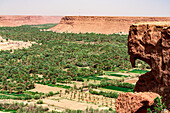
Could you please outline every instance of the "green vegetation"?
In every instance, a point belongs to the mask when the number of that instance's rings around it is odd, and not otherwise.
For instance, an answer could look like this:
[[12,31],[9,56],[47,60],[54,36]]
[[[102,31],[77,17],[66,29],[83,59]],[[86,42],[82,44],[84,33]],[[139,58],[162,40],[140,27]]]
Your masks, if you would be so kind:
[[37,83],[47,85],[52,87],[56,87],[68,89],[72,87],[64,85],[56,84],[46,84],[37,82]]
[[[73,110],[67,109],[62,113],[118,113],[116,111],[111,109],[107,110],[105,110],[93,109],[91,106],[90,108],[86,108],[86,110],[85,111],[79,110]],[[58,112],[53,112],[56,113]]]
[[35,98],[33,99],[38,99],[46,97],[52,96],[58,94],[59,94],[59,92],[55,93],[52,94],[54,95],[51,95],[51,92],[44,94],[46,93],[41,93],[28,91],[24,91],[22,94],[18,94],[14,92],[10,93],[7,91],[0,91],[0,99],[13,99],[17,100],[15,99],[22,100],[29,100]]
[[127,92],[133,92],[133,89],[124,88],[120,87],[112,86],[107,86],[102,88],[107,89],[108,89],[120,91]]
[[[68,93],[71,93],[71,98],[73,95],[73,90],[77,91],[82,92],[84,87],[95,88],[102,88],[126,92],[132,92],[134,88],[133,84],[126,83],[122,83],[128,76],[116,74],[112,71],[119,72],[117,71],[126,72],[132,68],[129,60],[129,56],[127,52],[127,35],[111,34],[110,35],[89,33],[82,34],[82,33],[77,34],[75,33],[57,33],[49,31],[45,31],[43,30],[55,26],[55,24],[48,24],[44,25],[28,25],[17,27],[0,27],[0,35],[7,40],[21,40],[27,42],[28,40],[38,43],[31,46],[32,47],[15,50],[0,51],[0,99],[18,99],[22,100],[37,99],[37,104],[41,104],[44,103],[40,99],[58,94],[60,98],[62,95],[62,90],[56,93],[50,92],[46,94],[42,93],[26,91],[35,87],[35,83],[42,84],[50,86],[55,87],[65,88]],[[5,107],[11,108],[6,110],[13,110],[18,112],[18,113],[34,111],[35,112],[44,112],[48,110],[35,106],[35,107],[24,105],[21,106],[17,104],[17,108],[12,108],[7,105],[3,107],[0,106],[0,110],[4,110]],[[104,91],[96,92],[91,89],[90,93],[98,95],[102,95],[106,97],[114,98],[118,98],[118,93],[114,92],[102,92]],[[66,85],[62,85],[59,83],[72,83],[72,81],[77,81],[82,82],[83,87],[77,88],[76,83],[73,89]],[[121,77],[121,79],[111,79],[99,77],[104,74],[104,73],[111,76]],[[140,71],[138,70],[133,70],[128,72],[139,73],[144,73],[144,70]],[[98,110],[88,109],[89,111],[98,112]],[[95,80],[92,83],[88,80]],[[72,112],[71,110],[67,110],[68,113]],[[114,112],[111,108],[109,112]],[[141,67],[143,70],[146,66]],[[79,94],[79,102],[80,100],[80,92]],[[83,111],[75,111],[78,112],[85,112]]]
[[150,105],[150,108],[147,109],[147,113],[164,113],[165,107],[166,109],[165,103],[162,102],[162,97],[160,98],[158,97],[154,99],[154,103],[151,107]]
[[127,77],[129,76],[117,74],[109,74],[109,76],[113,76],[120,77]]
[[43,101],[42,100],[38,100],[37,103],[38,104],[43,104]]
[[143,70],[135,69],[128,72],[134,73],[138,73],[143,74],[150,71],[147,70]]
[[[38,43],[27,49],[22,49],[14,50],[13,54],[10,50],[6,51],[0,51],[0,61],[1,59],[0,68],[0,89],[5,90],[9,92],[17,91],[18,94],[24,92],[25,90],[34,88],[34,83],[37,82],[45,84],[56,84],[56,82],[70,82],[74,76],[78,76],[85,77],[97,75],[102,75],[104,71],[117,71],[121,69],[130,69],[131,67],[129,60],[129,57],[127,53],[127,35],[123,35],[113,34],[109,35],[89,33],[84,34],[64,33],[56,33],[49,31],[45,32],[40,30],[39,26],[30,26],[26,26],[14,27],[0,27],[0,36],[7,39],[28,41],[34,41]],[[37,74],[43,75],[43,78],[39,78]],[[89,67],[87,68],[77,68],[79,67]],[[41,28],[43,28],[42,24]],[[93,42],[93,44],[90,43]],[[42,43],[42,45],[39,44]]]
[[[37,25],[29,25],[27,26],[34,27],[41,29],[46,29],[51,28],[56,26],[58,24],[41,24]],[[26,25],[25,24],[25,26],[26,26]]]
[[[103,88],[117,89],[118,90],[120,86],[120,92],[122,88],[122,91],[124,88],[125,91],[130,90],[128,91],[133,91],[133,90],[135,86],[135,85],[128,83],[123,83],[119,82],[122,80],[112,80],[108,81],[101,81],[101,83],[99,84],[89,84],[89,87],[94,88],[102,87]],[[109,87],[107,86],[113,86],[113,88]]]
[[115,98],[116,98],[120,95],[118,93],[114,92],[106,92],[100,91],[100,92],[92,90],[91,88],[89,91],[89,93],[97,95],[102,95],[106,97]]

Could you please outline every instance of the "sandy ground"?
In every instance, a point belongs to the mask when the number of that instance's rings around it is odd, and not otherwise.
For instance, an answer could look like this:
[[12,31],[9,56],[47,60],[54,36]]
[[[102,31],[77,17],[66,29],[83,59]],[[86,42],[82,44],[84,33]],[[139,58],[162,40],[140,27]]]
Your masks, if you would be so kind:
[[63,99],[58,100],[60,101],[56,100],[46,99],[42,99],[44,102],[45,103],[51,106],[54,106],[65,109],[71,109],[75,110],[79,109],[84,110],[88,107],[93,107],[95,109],[99,108],[97,105],[84,103],[79,102],[71,100]]
[[45,85],[40,84],[36,84],[35,82],[35,88],[28,91],[31,91],[36,92],[37,91],[38,92],[47,93],[51,91],[53,92],[57,92],[61,90],[64,92],[66,90],[63,88],[53,87]]
[[31,46],[33,45],[31,44],[36,44],[36,42],[28,42],[30,41],[26,42],[20,41],[15,41],[8,39],[8,42],[5,38],[4,40],[0,35],[0,50],[12,50],[12,53],[14,49],[18,49],[27,48]]
[[106,75],[102,75],[104,76],[97,76],[103,78],[105,77],[109,79],[121,79],[121,77],[112,76]]
[[132,78],[124,81],[126,83],[136,84],[136,83],[139,79],[137,76],[136,78]]
[[113,92],[122,93],[122,91],[120,91],[109,89],[99,88],[99,90],[107,92]]

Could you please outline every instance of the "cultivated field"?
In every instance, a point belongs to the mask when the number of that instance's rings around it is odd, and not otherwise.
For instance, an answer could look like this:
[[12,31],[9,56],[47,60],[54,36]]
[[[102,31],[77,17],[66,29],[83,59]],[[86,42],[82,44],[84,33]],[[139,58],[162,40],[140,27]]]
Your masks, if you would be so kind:
[[[29,111],[29,109],[36,112],[69,112],[76,110],[90,111],[95,109],[102,110],[107,110],[110,112],[115,112],[115,100],[118,96],[120,92],[133,92],[137,80],[140,75],[149,71],[149,66],[138,59],[136,63],[140,64],[136,69],[132,69],[127,51],[127,35],[123,35],[113,34],[109,35],[89,33],[84,34],[64,33],[56,33],[42,30],[54,25],[38,25],[30,26],[12,27],[1,27],[0,32],[1,40],[3,40],[0,44],[5,43],[11,48],[7,49],[1,46],[0,57],[0,99],[0,111],[22,112]],[[10,45],[12,43],[20,43],[26,46],[16,47],[16,44]],[[13,103],[17,102],[21,104]]]

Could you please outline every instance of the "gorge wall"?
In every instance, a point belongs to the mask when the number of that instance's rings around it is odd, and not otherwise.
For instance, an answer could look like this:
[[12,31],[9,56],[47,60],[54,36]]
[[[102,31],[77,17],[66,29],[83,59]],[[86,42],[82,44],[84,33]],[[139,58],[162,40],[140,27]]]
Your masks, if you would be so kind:
[[128,34],[129,30],[129,26],[135,23],[139,22],[143,22],[150,21],[148,22],[155,21],[170,21],[170,17],[125,17],[101,16],[67,16],[63,17],[58,25],[48,30],[50,30],[58,32],[79,33],[79,32],[84,33],[89,32],[106,34],[110,34],[122,32],[125,34]]
[[0,15],[0,27],[7,26],[11,27],[25,25],[35,25],[40,24],[55,23],[59,23],[62,17],[63,16],[12,16]]
[[146,73],[146,74],[140,76],[138,81],[136,84],[134,91],[139,92],[148,92],[150,91],[155,92],[163,96],[163,100],[166,104],[167,108],[170,109],[170,59],[170,22],[157,22],[151,23],[153,22],[149,23],[146,23],[134,24],[130,26],[130,28],[128,40],[128,52],[130,56],[130,60],[133,67],[135,67],[135,61],[136,59],[140,59],[144,61],[150,65],[151,69],[151,71]]

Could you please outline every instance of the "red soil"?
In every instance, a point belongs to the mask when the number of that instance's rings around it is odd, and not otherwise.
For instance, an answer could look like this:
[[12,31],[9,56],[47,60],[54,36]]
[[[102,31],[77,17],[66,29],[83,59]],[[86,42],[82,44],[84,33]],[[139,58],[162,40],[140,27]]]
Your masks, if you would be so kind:
[[67,16],[63,17],[58,25],[48,30],[50,30],[58,32],[68,32],[77,33],[82,32],[80,33],[92,32],[96,33],[109,34],[122,32],[126,34],[128,34],[130,25],[131,25],[138,22],[144,22],[161,21],[170,21],[170,17],[118,17],[100,16]]
[[40,24],[55,23],[59,23],[62,17],[63,16],[14,16],[0,15],[0,27],[7,26],[11,27],[25,25],[35,25]]

